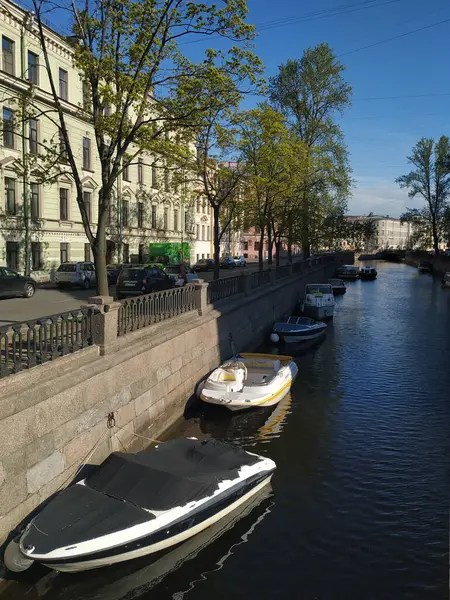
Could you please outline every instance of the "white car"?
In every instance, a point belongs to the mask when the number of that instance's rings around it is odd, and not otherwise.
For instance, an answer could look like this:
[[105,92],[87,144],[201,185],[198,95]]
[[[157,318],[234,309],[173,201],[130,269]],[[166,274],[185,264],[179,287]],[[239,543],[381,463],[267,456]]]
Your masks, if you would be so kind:
[[244,256],[234,256],[233,259],[237,267],[246,267],[246,260]]

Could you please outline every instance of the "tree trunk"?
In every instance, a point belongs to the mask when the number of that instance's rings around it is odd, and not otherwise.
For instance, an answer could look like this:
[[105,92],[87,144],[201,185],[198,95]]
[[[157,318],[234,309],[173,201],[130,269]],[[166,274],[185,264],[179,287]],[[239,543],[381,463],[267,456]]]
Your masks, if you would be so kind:
[[273,251],[273,244],[272,231],[270,217],[267,226],[268,247],[268,265],[272,267],[273,261],[273,255],[272,257]]
[[276,266],[279,266],[280,264],[280,259],[281,245],[281,241],[279,238],[276,242],[275,247],[276,245]]
[[263,270],[263,256],[264,242],[265,226],[263,225],[260,232],[259,244],[258,255],[258,262],[259,270]]
[[213,226],[214,240],[214,279],[219,279],[220,275],[220,250],[219,227],[219,220],[220,206],[214,206],[213,208],[214,228]]
[[292,243],[290,242],[288,242],[288,246],[287,250],[288,254],[288,261],[291,265],[292,263]]
[[99,221],[97,232],[92,249],[96,273],[96,283],[97,295],[104,296],[109,296],[109,290],[106,265],[106,237],[104,224],[101,224],[101,219]]
[[436,255],[438,255],[440,251],[439,248],[439,238],[437,228],[436,218],[434,214],[433,216],[432,227],[433,243],[433,247]]

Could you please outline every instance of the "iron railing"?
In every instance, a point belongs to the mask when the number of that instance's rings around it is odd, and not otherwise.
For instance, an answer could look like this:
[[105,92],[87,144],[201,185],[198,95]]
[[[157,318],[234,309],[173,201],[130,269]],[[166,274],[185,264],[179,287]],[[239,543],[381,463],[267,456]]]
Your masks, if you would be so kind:
[[239,275],[241,276],[228,277],[221,279],[211,281],[208,286],[208,303],[210,303],[227,298],[236,294],[244,292],[244,281],[245,275]]
[[291,273],[291,265],[281,265],[283,266],[278,266],[276,269],[276,280],[286,277]]
[[93,344],[92,323],[93,309],[85,308],[40,318],[21,323],[0,327],[0,379],[10,375],[57,358],[77,351]]
[[251,291],[257,288],[270,283],[271,274],[271,270],[269,269],[267,270],[257,271],[250,274],[246,276],[249,277],[249,290]]
[[188,284],[184,286],[144,295],[134,298],[130,298],[122,301],[118,313],[118,336],[122,336],[129,332],[146,327],[154,323],[172,318],[183,313],[191,311],[195,309],[195,285]]

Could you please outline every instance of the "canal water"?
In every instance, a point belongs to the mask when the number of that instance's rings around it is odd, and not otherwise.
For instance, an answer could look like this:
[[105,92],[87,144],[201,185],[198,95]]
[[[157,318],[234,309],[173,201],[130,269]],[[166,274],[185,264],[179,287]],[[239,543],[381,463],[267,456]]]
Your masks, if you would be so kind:
[[1,598],[57,600],[224,600],[233,599],[358,600],[442,600],[448,596],[450,409],[450,291],[440,289],[439,281],[403,264],[379,263],[377,281],[348,283],[346,295],[337,299],[335,318],[323,343],[297,356],[299,373],[291,394],[272,412],[252,412],[232,415],[222,412],[193,410],[193,416],[179,427],[177,435],[212,436],[238,443],[251,450],[274,458],[278,467],[272,481],[272,489],[223,523],[198,536],[151,566],[145,561],[79,575],[60,575],[43,570],[27,576],[29,581],[9,584]]

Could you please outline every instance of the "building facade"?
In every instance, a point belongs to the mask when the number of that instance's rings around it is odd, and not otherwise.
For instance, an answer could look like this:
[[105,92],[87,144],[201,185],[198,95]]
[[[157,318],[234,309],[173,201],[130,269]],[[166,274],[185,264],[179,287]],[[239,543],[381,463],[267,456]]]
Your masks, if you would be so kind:
[[201,259],[209,258],[213,258],[214,254],[213,241],[213,214],[210,206],[206,199],[200,197],[196,200],[195,211],[195,232],[194,253],[193,259],[196,262]]
[[[8,0],[0,0],[0,34],[2,45],[0,60],[0,106],[1,116],[0,159],[0,263],[19,271],[25,270],[25,246],[29,248],[30,273],[37,279],[46,279],[64,260],[91,260],[91,250],[85,234],[76,197],[76,190],[69,168],[61,170],[56,182],[45,184],[37,182],[36,169],[43,168],[39,163],[40,148],[50,145],[59,149],[62,163],[64,153],[48,77],[36,28],[30,13]],[[187,196],[173,191],[169,169],[156,157],[142,155],[137,162],[126,168],[116,181],[107,232],[107,262],[126,262],[162,254],[183,256],[185,260],[194,260],[197,251],[194,246],[196,217],[193,205],[181,200]],[[65,115],[71,144],[82,178],[84,202],[94,233],[98,217],[97,198],[101,174],[93,129],[87,112],[83,110],[86,100],[81,79],[72,62],[73,48],[65,38],[46,27],[45,32],[51,68]],[[17,119],[21,102],[23,107],[27,92],[31,93],[34,118]]]
[[[368,251],[375,251],[391,249],[405,249],[410,247],[410,241],[413,230],[413,223],[402,223],[400,219],[387,216],[375,215],[371,213],[366,216],[356,216],[346,217],[350,221],[357,221],[361,222],[371,220],[375,223],[375,233],[366,241],[364,249]],[[349,247],[345,239],[342,244],[343,248]]]

